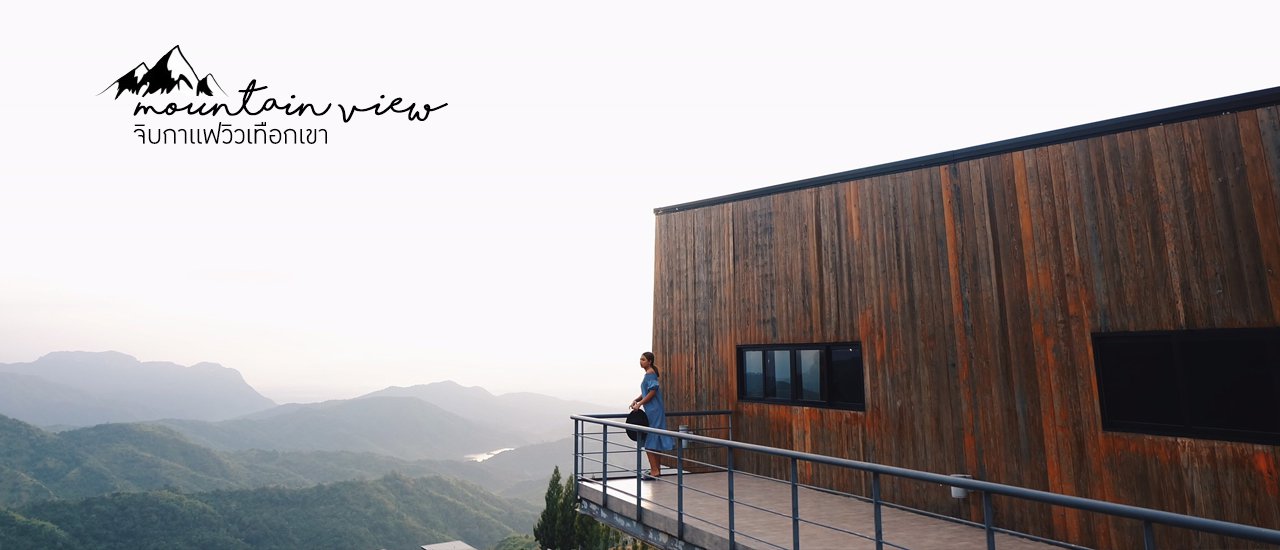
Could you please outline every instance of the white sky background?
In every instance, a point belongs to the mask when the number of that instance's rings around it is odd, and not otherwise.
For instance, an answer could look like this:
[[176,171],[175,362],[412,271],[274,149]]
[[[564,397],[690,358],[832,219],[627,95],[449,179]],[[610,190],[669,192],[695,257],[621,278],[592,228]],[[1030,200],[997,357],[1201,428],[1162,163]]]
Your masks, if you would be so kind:
[[[0,42],[0,362],[26,362],[56,350],[119,350],[145,361],[216,362],[237,369],[261,392],[281,402],[350,397],[380,388],[450,379],[496,392],[531,391],[622,406],[638,392],[638,355],[652,344],[653,208],[1280,85],[1280,4],[1273,2],[868,3],[596,2],[212,3],[83,4],[21,3],[7,7]],[[329,146],[140,145],[131,126],[209,127],[208,117],[132,117],[133,96],[94,95],[139,62],[151,63],[177,43],[200,74],[212,72],[232,97],[253,77],[270,88],[259,96],[366,105],[386,96],[447,106],[422,124],[396,117],[240,118],[232,123],[329,129]]]

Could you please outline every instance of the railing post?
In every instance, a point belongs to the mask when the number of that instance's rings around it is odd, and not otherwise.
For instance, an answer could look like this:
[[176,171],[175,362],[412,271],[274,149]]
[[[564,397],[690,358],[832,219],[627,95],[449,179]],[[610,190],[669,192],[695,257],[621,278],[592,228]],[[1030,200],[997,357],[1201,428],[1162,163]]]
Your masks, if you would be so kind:
[[677,504],[678,526],[677,539],[683,541],[684,539],[684,529],[683,484],[683,454],[682,450],[686,441],[683,437],[676,446],[677,462],[676,461],[677,475]]
[[791,489],[792,511],[793,550],[800,550],[799,511],[798,486],[798,458],[791,457]]
[[874,514],[874,523],[876,550],[883,550],[884,541],[882,524],[881,489],[880,476],[879,472],[872,472],[872,494]]
[[993,509],[990,491],[982,490],[983,502],[984,525],[988,550],[995,550],[995,533],[993,527]]
[[580,433],[581,421],[574,419],[574,426],[574,502],[577,503],[579,499],[579,484],[581,479],[580,458],[581,460],[580,447],[580,441],[579,437]]
[[734,466],[734,453],[732,447],[726,447],[727,451],[727,472],[728,494],[729,550],[736,550],[735,535],[734,493],[734,482],[733,478]]
[[1146,520],[1143,525],[1144,529],[1144,546],[1145,550],[1156,550],[1155,536],[1152,521]]
[[609,471],[608,452],[609,448],[608,439],[608,426],[601,424],[602,428],[602,505],[607,511],[608,507],[607,493],[608,487],[608,477]]
[[635,494],[636,514],[635,518],[637,522],[641,522],[641,515],[642,471],[642,443],[647,435],[643,432],[639,432],[635,447],[636,447],[636,458],[635,479],[636,489]]

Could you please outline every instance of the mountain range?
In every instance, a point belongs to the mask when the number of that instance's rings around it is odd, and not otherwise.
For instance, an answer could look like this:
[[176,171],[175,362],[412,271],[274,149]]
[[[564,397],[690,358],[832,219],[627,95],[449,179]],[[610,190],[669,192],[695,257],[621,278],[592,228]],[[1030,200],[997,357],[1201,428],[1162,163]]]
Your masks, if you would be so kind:
[[[298,487],[354,479],[370,479],[393,472],[414,476],[441,475],[473,482],[502,497],[540,503],[551,469],[572,472],[572,426],[568,415],[606,410],[603,406],[529,393],[495,395],[482,388],[463,386],[450,381],[407,387],[391,387],[352,399],[276,406],[251,388],[235,370],[208,363],[187,367],[165,362],[143,362],[119,352],[55,352],[30,363],[0,364],[0,455],[0,508],[51,499],[76,499],[122,491],[131,492],[173,488],[184,491],[235,490],[271,485]],[[510,448],[482,462],[468,462],[464,456]]]
[[0,414],[45,426],[65,425],[82,426],[108,422],[131,422],[172,418],[184,418],[211,421],[225,420],[274,407],[275,403],[249,386],[238,371],[212,363],[199,363],[188,367],[166,362],[142,362],[131,356],[117,352],[53,352],[29,363],[0,364]]
[[152,424],[107,424],[55,433],[0,415],[0,508],[14,508],[48,500],[74,500],[121,492],[142,492],[166,489],[187,492],[248,489],[267,486],[300,488],[339,481],[372,479],[392,473],[417,477],[438,475],[467,481],[495,494],[533,504],[540,503],[548,474],[555,466],[569,467],[571,440],[521,448],[482,463],[453,460],[405,460],[370,452],[245,450],[225,453],[194,443],[168,427]]
[[466,455],[523,445],[530,441],[518,432],[478,424],[426,401],[409,397],[373,397],[362,399],[329,401],[324,403],[281,406],[237,419],[213,423],[191,420],[163,420],[157,422],[181,433],[194,442],[220,450],[264,449],[286,451],[342,451],[371,452],[408,460],[425,459],[461,459]]
[[451,381],[406,387],[394,386],[362,396],[356,399],[392,397],[412,397],[433,404],[478,424],[486,425],[501,431],[517,431],[525,442],[536,443],[556,440],[572,434],[572,424],[568,416],[575,414],[596,413],[608,410],[605,406],[581,401],[564,400],[540,394],[524,392],[495,395],[480,387],[466,387]]
[[480,387],[468,387],[449,381],[406,387],[391,387],[352,399],[278,406],[248,385],[238,371],[207,362],[188,367],[166,362],[143,362],[120,352],[53,352],[29,363],[0,364],[0,415],[58,430],[107,423],[148,422],[172,428],[194,443],[221,451],[247,450],[372,452],[404,460],[461,459],[468,455],[565,439],[573,433],[569,415],[603,411],[604,406],[530,393],[493,394]]

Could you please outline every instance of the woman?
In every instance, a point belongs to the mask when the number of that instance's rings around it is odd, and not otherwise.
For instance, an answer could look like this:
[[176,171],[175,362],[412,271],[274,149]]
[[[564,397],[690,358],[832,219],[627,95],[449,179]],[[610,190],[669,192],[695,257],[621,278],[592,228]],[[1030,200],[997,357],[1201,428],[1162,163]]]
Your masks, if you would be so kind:
[[[659,383],[659,377],[652,352],[644,352],[640,359],[640,366],[646,371],[641,384],[641,396],[632,401],[630,408],[634,410],[643,407],[649,422],[649,427],[666,430],[665,409]],[[668,451],[673,449],[675,444],[673,436],[646,433],[641,446],[647,451],[651,477],[660,477],[659,455],[654,451]]]

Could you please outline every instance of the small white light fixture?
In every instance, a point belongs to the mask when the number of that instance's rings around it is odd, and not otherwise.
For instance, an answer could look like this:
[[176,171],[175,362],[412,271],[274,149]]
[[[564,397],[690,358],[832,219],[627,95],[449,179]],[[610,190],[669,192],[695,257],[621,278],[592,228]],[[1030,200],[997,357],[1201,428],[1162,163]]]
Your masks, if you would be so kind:
[[[969,492],[966,488],[954,486],[950,486],[950,490],[952,498],[961,499],[966,498]],[[970,479],[973,477],[967,474],[951,474],[951,477]]]

